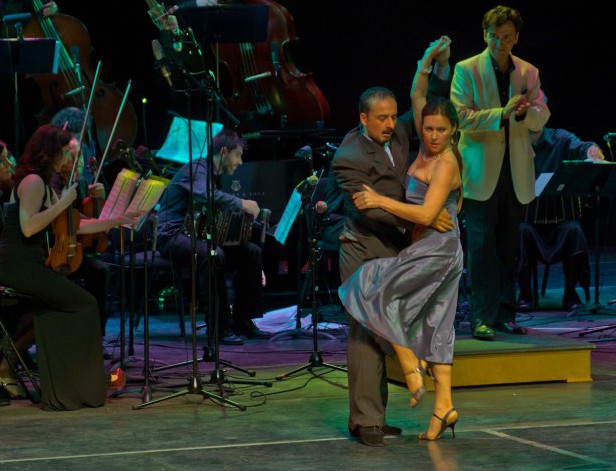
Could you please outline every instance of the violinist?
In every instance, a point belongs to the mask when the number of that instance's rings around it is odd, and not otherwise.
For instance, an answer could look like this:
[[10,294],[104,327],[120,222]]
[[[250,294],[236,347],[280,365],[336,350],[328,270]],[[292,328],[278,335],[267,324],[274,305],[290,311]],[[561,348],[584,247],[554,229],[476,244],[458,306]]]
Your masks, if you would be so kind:
[[[14,186],[7,210],[5,226],[0,241],[0,282],[34,297],[37,301],[33,307],[37,355],[42,393],[42,407],[46,410],[74,410],[86,407],[98,407],[104,405],[106,397],[106,382],[97,304],[94,297],[64,276],[45,265],[46,254],[43,245],[45,231],[52,222],[71,206],[76,197],[76,183],[57,195],[50,187],[53,174],[59,171],[68,159],[71,134],[53,125],[45,125],[37,129],[26,145],[25,150],[19,161],[13,178]],[[81,221],[77,233],[89,233],[102,231],[118,225],[136,223],[140,214],[126,214],[114,219]]]
[[[52,118],[51,123],[69,132],[72,136],[69,146],[69,150],[73,158],[78,158],[77,171],[79,175],[76,179],[78,187],[76,206],[80,207],[84,198],[88,196],[104,198],[105,194],[105,189],[102,183],[92,184],[94,176],[90,166],[84,164],[84,160],[94,156],[93,144],[84,140],[80,149],[78,139],[85,116],[85,112],[75,107],[68,107],[61,110]],[[108,317],[107,308],[107,299],[110,288],[111,276],[109,265],[100,260],[98,255],[91,249],[84,249],[83,260],[78,270],[70,274],[68,278],[75,281],[83,280],[83,287],[96,298],[99,309],[101,331],[103,338],[106,333],[106,325]],[[57,173],[52,179],[52,188],[60,195],[63,186],[61,173]],[[85,218],[82,212],[81,219]]]

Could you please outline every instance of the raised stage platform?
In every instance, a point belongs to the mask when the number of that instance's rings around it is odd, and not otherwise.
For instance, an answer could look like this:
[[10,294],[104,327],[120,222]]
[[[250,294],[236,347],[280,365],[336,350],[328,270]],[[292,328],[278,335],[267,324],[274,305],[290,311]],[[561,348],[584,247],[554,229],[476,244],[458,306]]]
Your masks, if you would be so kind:
[[[559,381],[570,382],[583,382],[592,380],[590,359],[591,351],[595,348],[593,344],[578,340],[573,340],[553,335],[549,335],[536,331],[530,331],[528,335],[523,336],[515,335],[499,334],[498,338],[492,341],[476,340],[467,335],[460,335],[455,343],[454,366],[452,374],[452,387],[458,387]],[[389,379],[404,384],[404,379],[399,363],[394,358],[388,358],[387,370]],[[432,381],[428,378],[426,383],[427,389],[433,389]]]

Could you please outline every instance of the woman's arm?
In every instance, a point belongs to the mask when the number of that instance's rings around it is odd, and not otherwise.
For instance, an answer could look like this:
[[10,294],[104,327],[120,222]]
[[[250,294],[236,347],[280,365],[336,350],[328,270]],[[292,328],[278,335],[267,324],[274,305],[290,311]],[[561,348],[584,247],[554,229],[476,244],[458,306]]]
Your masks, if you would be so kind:
[[379,208],[404,219],[426,226],[431,226],[441,211],[451,190],[458,172],[457,164],[447,160],[441,160],[435,166],[432,177],[423,205],[418,205],[400,202],[379,194],[369,187],[364,185],[365,190],[353,195],[354,203],[359,209],[374,208]]
[[31,174],[24,178],[17,189],[17,193],[19,197],[19,217],[21,229],[25,237],[30,237],[44,229],[74,201],[77,195],[76,191],[77,185],[76,183],[69,188],[64,190],[61,197],[45,210],[41,211],[41,205],[45,197],[45,185],[41,177],[35,174]]
[[432,63],[434,59],[446,62],[449,60],[451,39],[446,36],[442,36],[441,38],[430,43],[424,54],[423,58],[418,62],[418,66],[413,81],[411,89],[411,98],[416,131],[421,137],[421,113],[427,101],[429,78],[432,68]]
[[130,225],[134,225],[138,223],[140,217],[145,212],[141,211],[135,211],[137,212],[126,213],[123,215],[115,218],[102,220],[100,219],[80,219],[80,227],[76,234],[90,234],[105,231],[114,227],[127,224]]

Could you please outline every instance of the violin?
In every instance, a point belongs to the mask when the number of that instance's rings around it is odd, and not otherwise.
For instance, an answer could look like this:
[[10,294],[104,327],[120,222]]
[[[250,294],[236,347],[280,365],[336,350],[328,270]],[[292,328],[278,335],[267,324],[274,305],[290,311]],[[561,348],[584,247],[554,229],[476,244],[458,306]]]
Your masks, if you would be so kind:
[[226,71],[232,87],[221,87],[232,112],[238,115],[242,121],[242,132],[259,130],[269,127],[285,128],[309,125],[322,128],[326,120],[330,119],[330,108],[327,100],[312,78],[312,74],[301,72],[294,63],[290,53],[290,44],[298,39],[296,34],[294,20],[285,7],[271,0],[244,0],[239,4],[268,5],[268,24],[267,41],[258,43],[224,44],[215,44],[211,46],[218,59],[218,64]]
[[[41,124],[47,122],[58,110],[68,106],[84,107],[88,95],[94,87],[94,97],[92,108],[97,139],[101,145],[109,140],[115,112],[119,108],[122,95],[116,87],[102,83],[94,84],[92,68],[88,60],[92,49],[90,37],[87,29],[81,21],[69,15],[57,14],[50,17],[43,17],[43,2],[39,0],[32,0],[34,19],[24,29],[24,37],[49,37],[60,41],[59,74],[36,74],[31,76],[42,92],[43,108],[38,117]],[[118,135],[131,144],[135,141],[137,130],[137,118],[133,107],[129,104],[123,111]]]
[[[54,246],[50,249],[48,257],[46,261],[46,265],[54,270],[69,274],[77,270],[81,264],[83,257],[82,246],[77,240],[76,234],[80,226],[80,213],[72,204],[52,221],[52,231],[54,235]],[[73,157],[72,168],[68,165],[63,166],[61,176],[66,187],[72,186],[78,159]]]
[[[98,254],[106,252],[108,247],[108,236],[106,232],[100,232],[98,233],[80,235],[80,241],[83,249],[90,248],[94,250]],[[89,218],[98,218],[105,203],[105,198],[89,196],[82,200],[81,209],[81,213]],[[98,174],[98,163],[96,157],[91,157],[89,160],[90,167],[93,174]]]

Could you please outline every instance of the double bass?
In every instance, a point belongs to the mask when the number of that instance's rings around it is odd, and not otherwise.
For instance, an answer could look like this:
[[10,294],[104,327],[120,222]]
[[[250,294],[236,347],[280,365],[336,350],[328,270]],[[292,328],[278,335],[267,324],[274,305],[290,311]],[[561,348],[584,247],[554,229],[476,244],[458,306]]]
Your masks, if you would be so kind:
[[[93,84],[93,73],[89,60],[92,47],[89,34],[84,24],[72,16],[57,13],[51,17],[43,17],[43,2],[39,0],[31,0],[35,18],[24,28],[24,37],[48,37],[60,41],[59,70],[58,74],[38,74],[31,76],[42,92],[43,108],[38,117],[41,124],[49,121],[55,112],[67,106],[75,106],[84,109]],[[95,87],[92,108],[97,139],[102,144],[109,140],[114,118],[122,100],[122,95],[116,87],[99,81]],[[137,116],[130,102],[124,109],[120,119],[117,136],[132,144],[135,140],[137,132]]]
[[245,0],[235,3],[247,5],[266,5],[268,9],[268,28],[266,41],[257,43],[228,43],[211,45],[220,67],[227,70],[230,81],[230,90],[224,90],[230,110],[241,118],[244,132],[268,128],[294,128],[309,127],[322,128],[324,122],[330,118],[330,107],[324,95],[314,82],[311,73],[303,73],[297,68],[290,53],[290,44],[298,39],[295,29],[294,19],[283,6],[271,0]]

